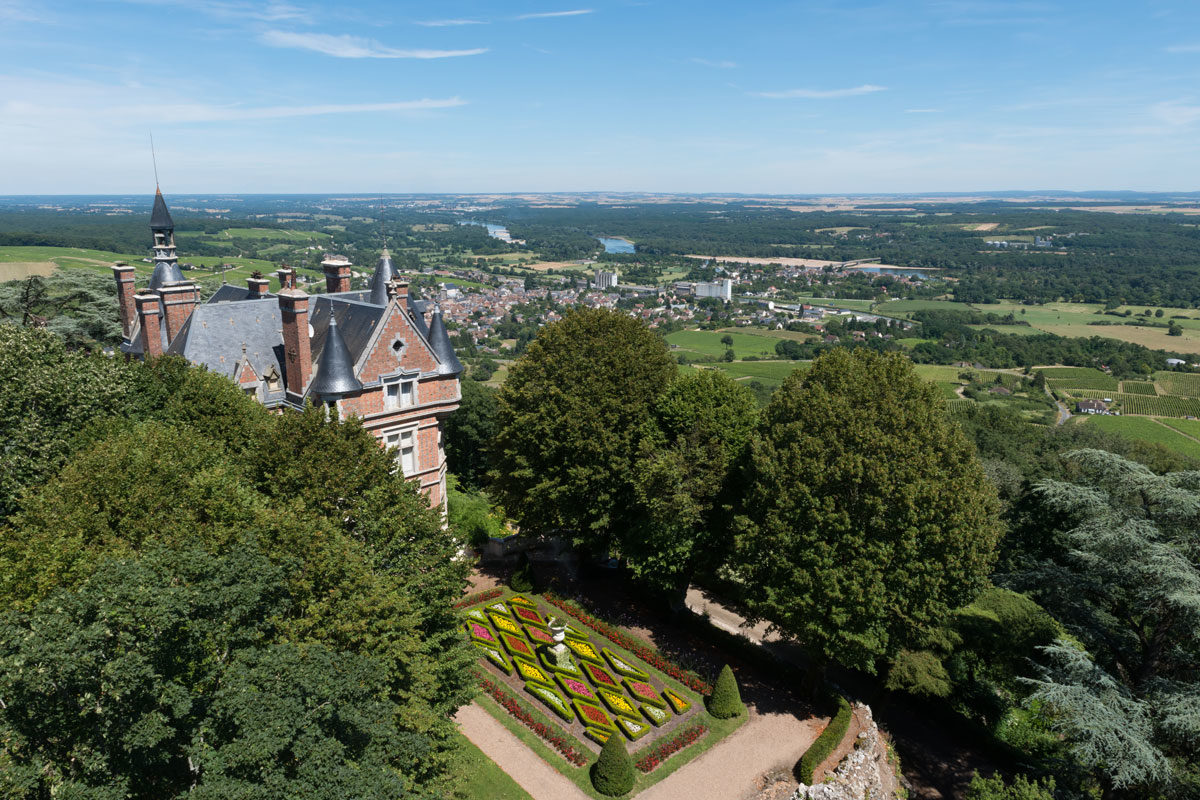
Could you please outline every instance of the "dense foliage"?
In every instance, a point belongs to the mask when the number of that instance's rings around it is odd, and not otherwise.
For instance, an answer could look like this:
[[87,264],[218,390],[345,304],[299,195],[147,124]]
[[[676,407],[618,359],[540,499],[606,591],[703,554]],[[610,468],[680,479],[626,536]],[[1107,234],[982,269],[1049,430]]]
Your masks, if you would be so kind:
[[740,507],[731,527],[736,538],[732,569],[750,611],[799,639],[819,662],[835,661],[874,672],[878,661],[921,639],[980,591],[990,569],[999,532],[997,498],[962,430],[947,420],[937,388],[915,376],[911,363],[900,356],[838,350],[819,358],[806,373],[792,373],[767,407],[759,434],[753,439],[744,473]]
[[[320,409],[274,416],[248,398],[231,382],[172,358],[132,365],[69,354],[46,332],[0,326],[10,351],[22,354],[17,377],[44,375],[60,382],[73,406],[62,411],[44,400],[48,388],[21,384],[0,419],[9,431],[35,431],[36,479],[20,476],[24,488],[0,535],[0,606],[7,608],[1,640],[0,773],[12,777],[10,797],[36,797],[70,788],[160,798],[183,793],[192,785],[215,796],[230,796],[261,780],[283,794],[417,796],[445,794],[454,729],[448,717],[470,694],[467,650],[450,604],[461,594],[466,565],[453,559],[458,546],[414,487],[393,473],[389,456],[359,424],[328,421]],[[71,427],[55,417],[75,413]]]
[[653,402],[674,375],[675,367],[664,342],[637,320],[611,311],[583,309],[571,312],[561,321],[544,327],[523,357],[513,364],[500,394],[490,480],[499,501],[527,532],[538,534],[564,532],[595,552],[603,552],[614,534],[628,525],[634,507],[631,468]]

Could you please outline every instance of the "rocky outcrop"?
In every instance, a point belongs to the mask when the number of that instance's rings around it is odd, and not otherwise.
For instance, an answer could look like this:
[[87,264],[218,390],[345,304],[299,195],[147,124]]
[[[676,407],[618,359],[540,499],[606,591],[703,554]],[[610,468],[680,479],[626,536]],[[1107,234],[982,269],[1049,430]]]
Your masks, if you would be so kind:
[[867,705],[855,704],[855,714],[863,724],[853,749],[823,781],[811,786],[800,785],[790,800],[888,800],[896,794],[897,777],[888,756],[888,749]]

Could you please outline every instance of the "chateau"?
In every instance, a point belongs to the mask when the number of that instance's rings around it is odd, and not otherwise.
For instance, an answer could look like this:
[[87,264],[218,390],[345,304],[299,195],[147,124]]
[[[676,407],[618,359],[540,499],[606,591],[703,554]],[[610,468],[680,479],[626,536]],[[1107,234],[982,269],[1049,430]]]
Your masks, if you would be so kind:
[[366,291],[351,291],[351,262],[330,256],[323,263],[327,292],[311,296],[297,288],[294,268],[278,269],[279,293],[271,294],[267,278],[249,278],[245,288],[224,284],[203,304],[196,283],[184,278],[177,261],[172,220],[163,195],[157,191],[151,216],[154,270],[146,290],[137,291],[134,267],[119,263],[114,266],[123,332],[122,352],[137,359],[173,353],[228,377],[267,408],[302,408],[306,402],[324,405],[343,419],[356,415],[383,446],[394,449],[398,468],[421,487],[432,506],[446,508],[446,468],[441,423],[459,406],[459,376],[464,369],[454,353],[439,307],[413,296],[397,273],[385,248]]

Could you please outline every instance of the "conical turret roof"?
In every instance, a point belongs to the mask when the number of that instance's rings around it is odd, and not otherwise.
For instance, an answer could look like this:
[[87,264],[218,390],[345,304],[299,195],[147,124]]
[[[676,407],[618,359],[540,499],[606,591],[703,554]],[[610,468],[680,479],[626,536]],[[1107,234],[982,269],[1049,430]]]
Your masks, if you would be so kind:
[[438,374],[459,375],[464,371],[464,367],[458,359],[449,338],[448,332],[443,321],[440,307],[435,306],[431,316],[428,338],[433,349],[439,360]]
[[173,222],[166,204],[160,189],[156,189],[156,193],[150,223],[150,227],[154,230],[173,230]]
[[332,398],[361,390],[363,384],[354,376],[354,364],[344,340],[338,330],[335,317],[331,307],[328,329],[323,349],[317,363],[316,374],[310,385],[309,394],[315,397]]
[[388,250],[385,248],[378,263],[370,283],[370,293],[369,302],[375,305],[388,305],[388,283],[396,278],[397,274]]
[[154,290],[160,289],[165,285],[186,281],[177,263],[170,261],[161,261],[156,264],[149,282],[149,289]]

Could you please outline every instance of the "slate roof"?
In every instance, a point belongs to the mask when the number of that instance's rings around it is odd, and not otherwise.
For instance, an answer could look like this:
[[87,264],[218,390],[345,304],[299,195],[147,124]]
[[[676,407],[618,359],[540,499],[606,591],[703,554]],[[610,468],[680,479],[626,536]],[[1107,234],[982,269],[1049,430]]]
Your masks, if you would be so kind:
[[184,281],[185,279],[177,263],[169,261],[157,262],[149,282],[149,289],[154,290],[159,289],[165,285]]
[[370,282],[370,302],[376,305],[386,305],[388,301],[387,289],[389,282],[398,277],[389,253],[385,248]]
[[[249,299],[250,292],[247,287],[239,286],[232,284],[222,284],[206,302],[207,304],[233,302]],[[268,292],[259,296],[263,298],[275,298],[278,296]]]
[[150,223],[151,230],[173,230],[173,221],[168,210],[164,199],[161,190],[156,190]]
[[314,374],[308,389],[308,395],[323,398],[330,398],[362,390],[363,383],[355,377],[354,360],[351,356],[349,350],[340,333],[337,323],[337,314],[333,313],[329,318],[321,354],[314,362]]
[[456,356],[443,320],[440,308],[435,306],[430,320],[428,339],[440,363],[438,373],[444,375],[460,375],[465,369]]
[[257,374],[262,377],[274,367],[281,377],[285,376],[285,361],[282,334],[282,320],[277,299],[268,298],[254,301],[197,305],[166,352],[183,356],[191,362],[236,380],[236,370],[245,344],[247,358]]
[[365,303],[344,301],[342,295],[314,295],[311,302],[309,320],[314,332],[311,342],[313,364],[320,362],[326,344],[331,308],[337,320],[338,333],[349,353],[352,365],[358,363],[385,311],[385,307],[375,306]]

